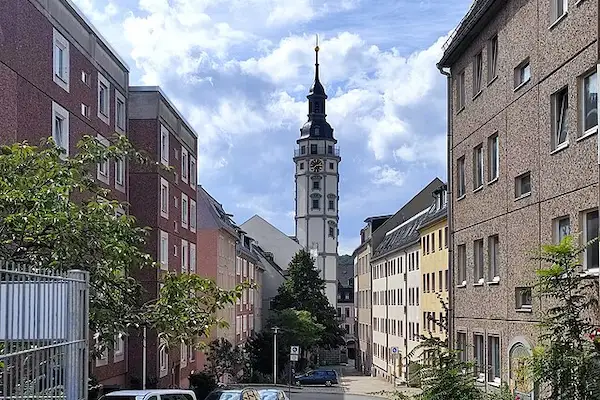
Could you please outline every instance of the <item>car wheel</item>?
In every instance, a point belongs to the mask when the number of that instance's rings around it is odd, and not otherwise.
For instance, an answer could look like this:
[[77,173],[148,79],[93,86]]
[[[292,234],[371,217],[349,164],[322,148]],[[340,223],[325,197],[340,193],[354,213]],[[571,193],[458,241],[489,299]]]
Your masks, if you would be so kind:
[[301,382],[299,381],[297,381],[295,382],[296,386],[301,386]]
[[328,380],[325,382],[325,385],[329,387],[332,386],[332,382]]

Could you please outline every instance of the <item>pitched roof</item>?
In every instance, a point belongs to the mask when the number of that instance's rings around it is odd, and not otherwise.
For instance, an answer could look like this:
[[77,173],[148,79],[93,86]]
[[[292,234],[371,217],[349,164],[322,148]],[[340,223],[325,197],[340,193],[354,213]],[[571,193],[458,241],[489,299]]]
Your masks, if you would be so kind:
[[[418,229],[422,229],[447,217],[447,202],[443,202],[439,208],[437,202],[437,198],[436,198],[429,209],[428,213],[424,216],[419,225]],[[446,191],[447,186],[444,183],[436,192]]]
[[237,238],[238,234],[239,228],[232,219],[233,215],[226,213],[222,205],[215,199],[200,185],[198,185],[197,208],[197,229],[224,229]]
[[431,207],[428,207],[395,228],[389,231],[376,249],[373,254],[373,260],[395,251],[400,250],[411,245],[412,244],[419,241],[420,235],[418,229],[422,221],[427,215]]

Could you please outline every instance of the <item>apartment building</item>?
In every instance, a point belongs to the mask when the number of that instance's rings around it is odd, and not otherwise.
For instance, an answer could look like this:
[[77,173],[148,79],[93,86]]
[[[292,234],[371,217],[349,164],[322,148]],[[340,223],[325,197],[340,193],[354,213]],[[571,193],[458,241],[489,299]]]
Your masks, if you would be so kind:
[[[466,357],[477,362],[476,380],[486,389],[493,390],[504,381],[524,399],[531,399],[535,391],[531,381],[516,382],[514,372],[520,357],[529,354],[536,343],[536,326],[542,304],[532,295],[531,284],[541,263],[531,260],[531,255],[544,243],[557,242],[566,234],[578,234],[583,242],[598,236],[598,172],[597,125],[598,1],[539,0],[484,1],[477,0],[448,42],[438,68],[448,76],[449,164],[449,219],[452,274],[453,341]],[[598,279],[598,244],[582,254],[583,269],[590,279]]]
[[[170,170],[153,166],[133,166],[130,170],[130,195],[131,213],[136,216],[140,225],[151,227],[151,232],[147,239],[147,250],[160,264],[160,269],[141,270],[136,277],[146,290],[145,301],[156,299],[159,295],[162,280],[167,273],[197,273],[197,217],[196,213],[197,157],[197,135],[159,87],[129,87],[129,124],[131,141],[136,148],[143,149],[154,159],[171,168]],[[148,384],[158,387],[185,386],[190,372],[196,369],[196,351],[184,344],[179,348],[167,347],[165,342],[160,341],[155,331],[147,333],[147,349],[146,376]],[[138,333],[129,337],[132,343],[129,355],[129,374],[132,385],[139,386],[142,376],[142,339]]]
[[[85,135],[96,137],[101,142],[107,144],[115,132],[127,135],[126,109],[127,105],[129,73],[127,65],[73,3],[67,0],[14,0],[0,2],[0,144],[10,144],[26,140],[35,145],[50,137],[69,154],[75,153],[77,142]],[[115,347],[104,352],[99,359],[90,360],[90,375],[107,387],[124,385],[126,381],[127,365],[126,354],[128,345],[126,336],[115,337]],[[123,162],[102,162],[94,173],[100,185],[111,190],[113,198],[124,202],[128,200],[128,183],[127,165]]]
[[431,335],[442,338],[446,338],[446,331],[437,322],[447,323],[445,308],[448,304],[448,284],[449,280],[448,257],[447,197],[447,186],[443,185],[433,193],[434,201],[421,222],[419,228],[421,247],[421,302],[420,306],[422,315],[421,323],[422,335],[427,336]]
[[[262,307],[260,288],[256,286],[256,289],[249,288],[244,290],[241,297],[236,304],[235,313],[235,320],[236,336],[234,344],[241,345],[245,343],[250,336],[255,332],[256,312],[259,307]],[[238,240],[236,243],[236,284],[240,284],[247,281],[256,285],[260,267],[260,262],[253,248],[253,239],[245,234],[242,230],[238,228]]]
[[364,222],[366,224],[360,232],[360,245],[354,250],[353,255],[355,266],[354,272],[355,276],[354,294],[355,302],[356,333],[357,334],[355,368],[365,374],[370,376],[372,369],[372,331],[372,306],[371,271],[370,262],[372,250],[371,245],[371,239],[372,233],[391,217],[391,215],[375,216],[366,218]]

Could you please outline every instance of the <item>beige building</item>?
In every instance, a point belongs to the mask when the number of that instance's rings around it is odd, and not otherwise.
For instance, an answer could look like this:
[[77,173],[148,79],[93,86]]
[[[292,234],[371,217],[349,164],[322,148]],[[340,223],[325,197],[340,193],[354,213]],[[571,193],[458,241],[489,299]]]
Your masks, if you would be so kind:
[[[446,45],[439,69],[449,76],[449,211],[451,275],[451,297],[454,343],[478,364],[477,381],[488,389],[497,388],[503,380],[522,394],[520,399],[530,399],[534,389],[529,381],[517,388],[513,375],[519,356],[530,353],[536,341],[536,325],[541,304],[532,294],[530,286],[541,263],[532,261],[531,256],[543,243],[554,242],[569,233],[580,233],[584,241],[598,236],[597,64],[598,56],[598,1],[554,0],[476,1]],[[598,245],[586,251],[582,259],[586,273],[594,279],[598,279]]]

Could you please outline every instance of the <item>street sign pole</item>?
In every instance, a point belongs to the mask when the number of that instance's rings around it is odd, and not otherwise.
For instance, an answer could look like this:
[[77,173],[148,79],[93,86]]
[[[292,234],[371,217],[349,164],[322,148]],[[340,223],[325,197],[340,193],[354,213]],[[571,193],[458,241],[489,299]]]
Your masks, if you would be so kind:
[[288,387],[288,396],[291,400],[291,387],[292,381],[294,378],[293,370],[295,366],[297,361],[299,361],[300,350],[300,346],[291,346],[290,349],[290,377]]

